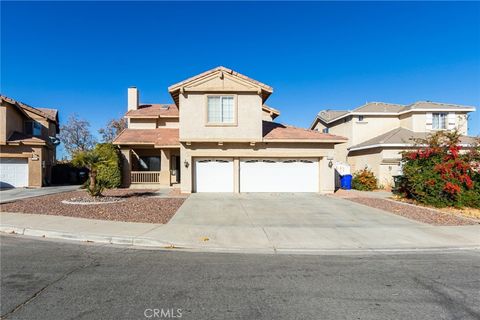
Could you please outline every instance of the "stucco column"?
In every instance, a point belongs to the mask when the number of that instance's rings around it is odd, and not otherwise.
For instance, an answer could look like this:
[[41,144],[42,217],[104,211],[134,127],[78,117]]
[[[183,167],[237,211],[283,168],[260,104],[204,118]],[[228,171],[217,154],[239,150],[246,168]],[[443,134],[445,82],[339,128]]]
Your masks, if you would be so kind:
[[163,185],[170,186],[170,150],[168,149],[162,149],[160,150],[161,156],[161,160],[160,162],[161,166],[160,171],[161,169],[160,176],[160,184]]
[[[190,193],[193,191],[192,186],[192,178],[194,167],[193,161],[189,151],[183,144],[181,144],[180,151],[180,161],[181,193]],[[185,163],[188,163],[188,167],[185,166]]]
[[42,187],[43,167],[42,169],[43,151],[41,147],[32,147],[32,153],[28,160],[29,174],[29,187]]
[[122,186],[125,187],[129,187],[131,183],[131,159],[132,153],[130,148],[121,148],[120,152],[121,158],[122,181]]
[[320,180],[320,193],[332,193],[334,192],[335,184],[335,180],[334,169],[332,165],[331,169],[328,165],[330,161],[334,162],[332,161],[334,160],[328,160],[328,157],[322,157],[319,162]]
[[240,163],[239,158],[235,158],[233,159],[234,177],[234,191],[235,193],[239,193],[240,191],[240,176],[239,178],[240,172]]

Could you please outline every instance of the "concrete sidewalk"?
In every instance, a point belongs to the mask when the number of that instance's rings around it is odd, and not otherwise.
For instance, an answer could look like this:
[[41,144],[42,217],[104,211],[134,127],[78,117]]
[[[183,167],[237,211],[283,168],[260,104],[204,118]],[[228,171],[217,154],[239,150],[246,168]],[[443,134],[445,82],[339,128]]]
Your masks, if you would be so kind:
[[21,188],[5,189],[0,191],[0,203],[5,203],[23,199],[53,194],[72,191],[78,190],[80,187],[80,185],[68,185],[64,186],[53,186],[37,188]]
[[439,227],[419,224],[407,227],[401,225],[372,227],[282,227],[238,226],[171,224],[166,225],[107,221],[57,216],[13,213],[0,213],[0,231],[4,233],[14,233],[22,235],[67,240],[84,241],[142,247],[173,248],[181,248],[201,251],[279,253],[313,253],[375,251],[401,251],[443,249],[480,249],[480,226]]

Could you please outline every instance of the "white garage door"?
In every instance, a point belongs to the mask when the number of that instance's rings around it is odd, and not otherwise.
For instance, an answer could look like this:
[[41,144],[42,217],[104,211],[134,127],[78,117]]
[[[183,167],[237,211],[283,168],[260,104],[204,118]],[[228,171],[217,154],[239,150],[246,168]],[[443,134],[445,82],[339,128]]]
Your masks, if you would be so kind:
[[318,160],[314,159],[240,159],[240,192],[318,192],[319,188],[319,167]]
[[0,158],[0,187],[4,188],[9,187],[24,187],[28,186],[28,159],[22,158]]
[[234,182],[233,159],[195,159],[195,192],[234,192]]

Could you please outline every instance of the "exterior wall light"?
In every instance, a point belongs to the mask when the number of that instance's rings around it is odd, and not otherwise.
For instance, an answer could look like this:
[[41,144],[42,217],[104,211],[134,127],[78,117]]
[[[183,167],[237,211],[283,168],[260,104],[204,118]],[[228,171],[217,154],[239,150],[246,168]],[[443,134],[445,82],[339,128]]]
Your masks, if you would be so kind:
[[328,164],[328,167],[331,168],[333,167],[333,162],[330,160]]
[[186,159],[184,162],[185,169],[186,168],[190,167],[189,166],[189,163]]

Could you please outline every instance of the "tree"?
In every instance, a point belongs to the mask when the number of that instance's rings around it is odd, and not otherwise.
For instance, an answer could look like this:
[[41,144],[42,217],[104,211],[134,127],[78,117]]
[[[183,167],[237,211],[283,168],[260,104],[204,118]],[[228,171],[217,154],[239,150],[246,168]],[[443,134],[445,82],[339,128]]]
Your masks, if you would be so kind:
[[69,155],[73,157],[75,153],[80,152],[86,151],[92,149],[95,143],[95,139],[89,130],[91,124],[87,121],[79,118],[77,114],[72,114],[69,118],[67,123],[60,128],[60,139]]
[[112,142],[120,133],[122,131],[126,128],[127,128],[127,122],[125,118],[121,118],[117,120],[116,119],[112,119],[110,120],[105,128],[102,128],[98,131],[100,135],[101,134],[103,143],[104,142]]
[[84,151],[79,151],[75,153],[72,160],[72,164],[77,167],[84,167],[88,168],[89,172],[89,182],[87,186],[87,190],[91,196],[100,196],[104,188],[102,183],[98,184],[97,179],[98,169],[105,161],[96,149],[92,150]]

